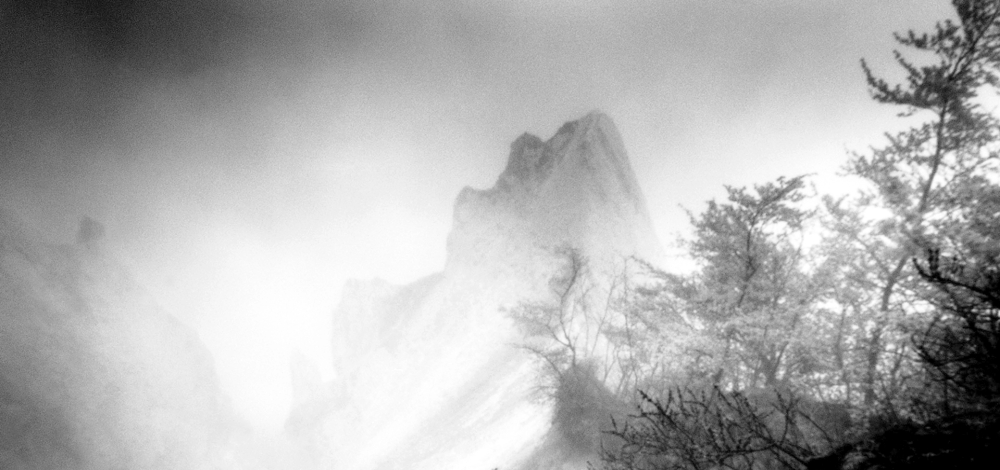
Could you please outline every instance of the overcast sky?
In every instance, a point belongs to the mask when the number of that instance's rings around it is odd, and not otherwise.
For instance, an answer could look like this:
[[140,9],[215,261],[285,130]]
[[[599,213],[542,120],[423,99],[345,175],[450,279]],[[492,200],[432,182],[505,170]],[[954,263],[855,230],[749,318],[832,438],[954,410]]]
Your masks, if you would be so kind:
[[848,150],[863,150],[894,125],[894,110],[870,102],[859,65],[862,56],[892,77],[892,31],[926,28],[951,15],[948,1],[876,0],[505,1],[378,1],[353,3],[316,0],[61,0],[0,2],[0,201],[53,241],[71,242],[80,216],[89,215],[106,224],[109,248],[134,269],[171,312],[198,329],[215,354],[221,374],[238,407],[260,423],[278,423],[286,410],[288,351],[295,346],[321,363],[327,362],[329,318],[345,279],[380,277],[403,284],[443,268],[453,200],[463,186],[490,187],[505,165],[509,144],[525,130],[546,139],[564,122],[600,108],[619,126],[661,239],[668,245],[688,221],[679,206],[700,210],[706,200],[723,196],[723,184],[741,186],[804,173],[816,173],[821,189],[829,187]]

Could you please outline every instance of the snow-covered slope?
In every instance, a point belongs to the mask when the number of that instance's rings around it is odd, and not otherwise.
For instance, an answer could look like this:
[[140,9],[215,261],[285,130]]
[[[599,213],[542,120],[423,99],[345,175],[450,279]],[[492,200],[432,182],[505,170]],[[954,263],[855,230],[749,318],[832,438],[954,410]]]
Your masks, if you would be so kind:
[[546,298],[549,280],[563,261],[553,251],[560,246],[573,246],[590,258],[593,271],[608,272],[626,256],[637,256],[657,262],[662,252],[650,224],[646,206],[617,129],[607,116],[596,111],[565,125],[547,142],[525,133],[512,144],[507,167],[492,189],[480,190],[465,188],[457,197],[445,271],[402,287],[379,281],[349,283],[334,317],[335,380],[326,390],[302,401],[289,422],[289,431],[306,446],[324,454],[320,461],[337,469],[386,469],[507,468],[529,459],[545,440],[551,421],[551,407],[537,395],[538,369],[532,358],[515,346],[522,340],[504,310],[520,302]]
[[195,334],[160,309],[126,271],[103,255],[99,246],[87,244],[57,246],[43,243],[9,214],[0,209],[0,469],[168,469],[233,468],[234,461],[225,452],[234,433],[234,421],[218,388],[212,359]]

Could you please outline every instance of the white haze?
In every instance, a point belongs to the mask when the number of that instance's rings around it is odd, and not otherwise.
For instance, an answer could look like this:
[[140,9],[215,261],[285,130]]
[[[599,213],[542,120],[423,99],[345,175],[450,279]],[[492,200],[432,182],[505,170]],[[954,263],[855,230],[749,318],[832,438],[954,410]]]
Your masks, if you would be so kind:
[[[893,124],[893,112],[869,101],[858,60],[866,56],[878,71],[892,71],[892,31],[925,27],[948,15],[948,3],[901,0],[779,1],[585,2],[398,2],[324,3],[305,0],[238,2],[207,2],[217,13],[220,29],[206,40],[194,27],[111,38],[141,45],[107,50],[36,17],[1,39],[25,41],[22,49],[3,49],[3,162],[0,201],[54,241],[71,242],[79,217],[88,214],[107,225],[109,248],[133,269],[166,309],[197,330],[214,355],[224,388],[240,414],[268,433],[279,429],[290,407],[289,357],[297,349],[315,361],[329,378],[330,317],[345,279],[379,277],[402,284],[442,269],[454,198],[463,186],[489,187],[502,170],[510,142],[525,130],[547,138],[563,123],[597,107],[613,118],[622,134],[659,235],[667,245],[688,223],[680,205],[698,211],[706,200],[723,196],[723,185],[751,185],[781,176],[815,173],[821,190],[832,190],[847,149],[863,150]],[[207,56],[187,62],[184,53],[207,46]],[[172,56],[157,57],[160,40]]]

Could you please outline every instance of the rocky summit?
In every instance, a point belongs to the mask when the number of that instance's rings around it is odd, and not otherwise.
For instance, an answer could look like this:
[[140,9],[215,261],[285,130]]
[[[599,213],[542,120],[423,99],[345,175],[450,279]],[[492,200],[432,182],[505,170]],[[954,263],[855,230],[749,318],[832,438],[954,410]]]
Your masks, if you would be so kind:
[[652,229],[647,209],[619,132],[609,117],[596,111],[564,125],[547,141],[526,133],[512,143],[506,168],[491,189],[464,188],[457,196],[445,270],[401,287],[381,281],[349,281],[333,320],[335,379],[321,387],[303,386],[286,429],[314,458],[320,468],[374,469],[511,468],[539,465],[572,467],[585,465],[564,455],[545,456],[552,428],[552,405],[538,393],[539,369],[535,358],[517,346],[525,338],[510,320],[510,310],[523,301],[544,301],[550,293],[549,282],[561,267],[560,248],[571,247],[590,260],[591,271],[611,273],[629,256],[657,262],[662,252]]
[[480,266],[496,268],[511,263],[510,254],[519,262],[533,264],[537,248],[546,249],[560,245],[571,245],[585,252],[589,257],[608,262],[623,256],[636,256],[657,262],[663,253],[652,228],[645,200],[635,176],[619,132],[609,117],[595,110],[579,120],[565,123],[548,142],[524,133],[513,142],[506,167],[493,188],[486,190],[462,189],[455,206],[454,225],[448,240],[448,261],[446,270]]

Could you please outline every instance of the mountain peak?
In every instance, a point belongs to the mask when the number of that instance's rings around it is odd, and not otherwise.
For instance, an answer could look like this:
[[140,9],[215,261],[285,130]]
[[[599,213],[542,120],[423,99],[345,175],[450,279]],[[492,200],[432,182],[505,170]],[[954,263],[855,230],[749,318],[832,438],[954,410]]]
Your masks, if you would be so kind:
[[[455,203],[454,224],[448,239],[448,258],[444,271],[402,287],[371,285],[369,289],[347,288],[334,322],[334,362],[338,379],[325,397],[326,408],[305,405],[298,407],[296,429],[319,433],[335,450],[330,467],[395,469],[466,468],[528,467],[531,458],[551,436],[552,406],[531,399],[538,377],[534,358],[509,345],[524,339],[508,318],[509,308],[527,302],[551,300],[550,280],[564,268],[557,249],[568,245],[587,258],[594,284],[593,297],[603,297],[607,276],[621,273],[623,257],[636,256],[657,263],[661,250],[652,229],[646,206],[620,137],[610,118],[597,111],[565,124],[547,141],[525,132],[512,142],[506,168],[490,190],[463,189]],[[399,409],[384,405],[406,395],[408,405]],[[328,410],[329,416],[314,420],[319,410]],[[317,446],[319,441],[304,440],[308,446]]]
[[612,131],[617,134],[617,130],[611,118],[600,110],[594,109],[578,120],[565,122],[556,133],[556,136],[563,135],[572,135],[580,131],[581,134],[595,128],[600,128],[604,131]]
[[610,171],[614,178],[619,178],[624,190],[630,193],[634,191],[634,177],[619,132],[610,117],[596,109],[581,118],[564,123],[549,140],[543,141],[538,137],[529,133],[522,134],[512,144],[507,164],[494,189],[500,188],[510,190],[515,188],[530,189],[541,184],[557,166],[567,166],[576,163],[586,166],[591,172]]
[[546,141],[526,132],[512,142],[506,167],[494,186],[487,190],[464,189],[456,202],[454,228],[449,240],[449,266],[466,257],[475,264],[481,261],[488,245],[506,253],[515,246],[532,245],[551,246],[566,244],[621,256],[637,255],[651,259],[659,258],[662,251],[652,230],[644,199],[618,131],[610,117],[596,109],[579,119],[564,123],[554,135]]

